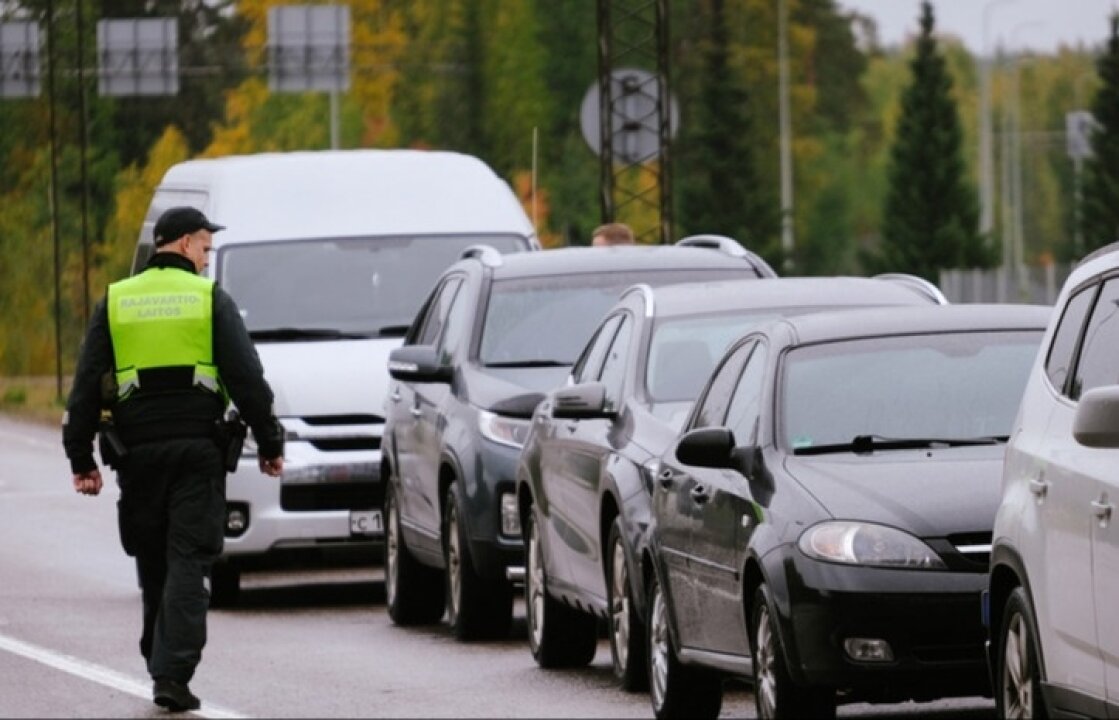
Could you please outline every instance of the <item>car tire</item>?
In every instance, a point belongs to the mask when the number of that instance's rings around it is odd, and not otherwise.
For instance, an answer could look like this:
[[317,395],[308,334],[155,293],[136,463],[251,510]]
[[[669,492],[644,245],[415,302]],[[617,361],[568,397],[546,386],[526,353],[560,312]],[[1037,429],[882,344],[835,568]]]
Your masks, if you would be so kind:
[[621,516],[615,518],[611,525],[606,548],[607,601],[610,625],[609,636],[614,676],[623,690],[633,692],[647,690],[647,683],[645,626],[638,614],[633,589],[633,578],[638,576],[630,571],[630,566],[626,558]]
[[241,573],[240,568],[228,559],[219,559],[212,564],[210,582],[210,599],[209,606],[213,608],[222,608],[235,606],[240,595]]
[[754,689],[757,717],[765,719],[804,718],[836,718],[836,695],[833,689],[795,684],[790,675],[787,657],[779,634],[770,591],[763,583],[755,592],[750,637],[753,661]]
[[458,640],[495,639],[507,637],[511,629],[513,608],[513,591],[510,583],[503,579],[487,579],[478,574],[471,555],[457,492],[457,483],[452,483],[447,490],[443,542],[446,576],[446,608],[452,633]]
[[997,716],[1006,719],[1047,718],[1048,714],[1041,688],[1041,678],[1032,605],[1023,587],[1016,587],[1007,600],[998,638],[996,677],[996,690]]
[[649,604],[646,635],[648,643],[648,682],[654,714],[658,720],[685,718],[706,719],[719,717],[723,698],[723,677],[717,671],[699,666],[682,664],[678,659],[672,643],[669,625],[669,613],[665,596],[658,580],[654,576],[647,594]]
[[444,578],[440,570],[421,564],[411,553],[406,546],[401,530],[399,502],[390,480],[387,487],[384,510],[386,520],[384,569],[386,601],[389,616],[395,624],[403,626],[430,624],[438,622],[444,614],[445,600],[443,585]]
[[525,602],[530,651],[541,668],[566,668],[586,666],[592,661],[597,650],[598,632],[598,618],[570,607],[549,595],[546,583],[546,570],[537,522],[531,508],[526,515],[524,531],[526,542]]

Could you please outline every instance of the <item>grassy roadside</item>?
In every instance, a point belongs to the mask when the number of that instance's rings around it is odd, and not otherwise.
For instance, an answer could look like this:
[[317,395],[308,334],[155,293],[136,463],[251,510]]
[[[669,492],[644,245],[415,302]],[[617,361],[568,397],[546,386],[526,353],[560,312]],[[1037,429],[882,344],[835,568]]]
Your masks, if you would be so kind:
[[70,378],[63,378],[62,399],[58,399],[57,377],[53,376],[22,376],[12,377],[0,376],[0,413],[22,420],[56,427],[60,426],[70,382]]

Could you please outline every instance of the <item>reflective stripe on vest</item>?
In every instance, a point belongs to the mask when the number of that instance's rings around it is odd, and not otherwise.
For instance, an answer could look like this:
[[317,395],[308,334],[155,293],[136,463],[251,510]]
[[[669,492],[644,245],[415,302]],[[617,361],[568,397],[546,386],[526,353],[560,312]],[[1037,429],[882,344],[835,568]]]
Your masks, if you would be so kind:
[[213,357],[213,281],[178,268],[150,268],[140,274],[110,285],[108,292],[108,319],[116,365],[118,400],[140,389],[140,371],[157,368],[194,367],[193,384],[224,395]]

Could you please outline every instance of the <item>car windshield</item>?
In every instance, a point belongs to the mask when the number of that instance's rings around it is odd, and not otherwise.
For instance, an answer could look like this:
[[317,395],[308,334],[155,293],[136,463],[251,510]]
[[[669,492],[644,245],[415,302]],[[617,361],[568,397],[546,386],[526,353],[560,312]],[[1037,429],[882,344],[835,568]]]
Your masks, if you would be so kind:
[[654,405],[695,400],[716,363],[731,343],[754,327],[777,316],[773,311],[762,313],[738,312],[663,319],[655,323],[646,364],[645,379],[648,396]]
[[787,354],[778,400],[782,444],[800,455],[824,451],[845,452],[889,448],[926,447],[956,441],[1000,441],[1010,434],[1025,384],[1040,343],[1041,331],[995,331],[925,334],[832,342],[798,348]]
[[703,280],[717,281],[752,276],[750,269],[744,265],[741,269],[701,270],[645,270],[638,272],[603,272],[498,280],[493,283],[485,316],[478,357],[480,363],[487,366],[572,365],[604,314],[616,302],[621,291],[637,282],[654,286]]
[[488,244],[505,253],[525,249],[525,239],[512,235],[417,236],[343,238],[238,244],[222,247],[216,260],[220,285],[235,298],[249,331],[257,338],[290,339],[313,337],[352,337],[403,336],[423,301],[440,274],[471,245]]

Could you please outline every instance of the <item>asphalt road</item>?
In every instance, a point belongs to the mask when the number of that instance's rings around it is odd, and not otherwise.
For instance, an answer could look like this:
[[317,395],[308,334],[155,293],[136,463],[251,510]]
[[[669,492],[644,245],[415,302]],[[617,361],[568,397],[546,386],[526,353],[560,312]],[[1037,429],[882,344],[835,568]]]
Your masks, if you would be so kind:
[[[463,644],[452,639],[445,625],[413,630],[394,627],[385,610],[380,566],[247,573],[239,606],[210,612],[208,645],[192,688],[204,701],[200,717],[412,717],[435,718],[498,717],[651,717],[647,695],[623,693],[612,684],[609,646],[603,640],[591,667],[568,671],[542,671],[534,664],[526,642],[523,607],[518,606],[512,636],[505,641]],[[0,416],[0,717],[161,717],[167,714],[150,702],[150,683],[138,651],[140,601],[133,564],[118,547],[114,506],[118,495],[110,473],[102,495],[92,499],[73,492],[58,429],[22,423]],[[922,704],[841,706],[842,717],[932,717],[959,720],[995,717],[991,700],[976,698]],[[729,682],[722,717],[754,717],[753,699],[746,684]]]

